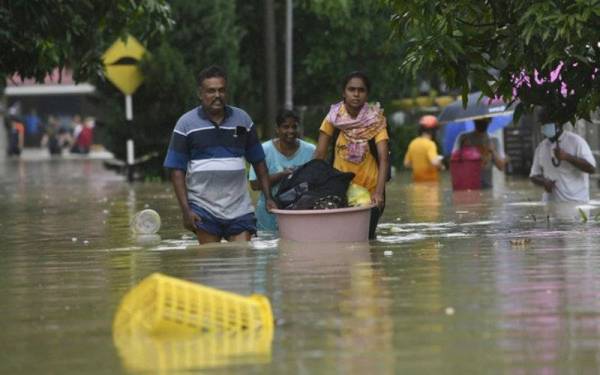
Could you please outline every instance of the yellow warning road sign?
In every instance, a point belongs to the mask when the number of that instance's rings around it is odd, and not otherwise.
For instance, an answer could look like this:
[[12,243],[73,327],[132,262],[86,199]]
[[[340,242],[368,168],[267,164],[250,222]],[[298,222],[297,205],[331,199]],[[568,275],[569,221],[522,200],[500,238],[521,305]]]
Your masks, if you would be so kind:
[[121,91],[127,95],[133,94],[143,81],[143,77],[139,68],[138,63],[146,52],[145,48],[132,36],[128,36],[126,40],[119,39],[105,52],[102,58],[104,63],[106,77]]

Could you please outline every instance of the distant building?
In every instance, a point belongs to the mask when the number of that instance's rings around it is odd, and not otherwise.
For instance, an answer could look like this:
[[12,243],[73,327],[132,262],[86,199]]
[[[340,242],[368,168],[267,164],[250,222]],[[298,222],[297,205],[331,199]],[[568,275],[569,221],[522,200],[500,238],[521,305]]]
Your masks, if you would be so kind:
[[3,94],[3,107],[7,109],[13,107],[18,104],[21,114],[25,114],[32,110],[36,110],[39,116],[44,117],[51,115],[59,117],[64,116],[71,116],[75,114],[91,115],[95,115],[95,110],[89,99],[96,92],[96,88],[92,85],[88,83],[75,83],[73,79],[71,71],[64,69],[60,72],[57,68],[53,73],[47,76],[43,83],[37,83],[32,79],[21,80],[18,76],[9,77],[6,81],[6,88]]

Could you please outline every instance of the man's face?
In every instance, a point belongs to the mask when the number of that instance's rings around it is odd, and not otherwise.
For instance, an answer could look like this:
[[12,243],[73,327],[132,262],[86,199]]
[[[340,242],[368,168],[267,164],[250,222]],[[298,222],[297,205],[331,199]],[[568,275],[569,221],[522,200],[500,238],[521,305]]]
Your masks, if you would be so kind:
[[542,124],[541,127],[542,134],[553,142],[562,134],[563,126],[562,124],[558,124],[553,122],[547,122],[549,123]]
[[479,120],[476,120],[475,123],[475,130],[480,133],[484,133],[487,131],[489,124],[490,121],[487,119],[483,119]]
[[210,112],[218,112],[223,111],[226,101],[226,82],[224,78],[220,77],[214,77],[203,80],[198,93],[201,104],[204,109]]

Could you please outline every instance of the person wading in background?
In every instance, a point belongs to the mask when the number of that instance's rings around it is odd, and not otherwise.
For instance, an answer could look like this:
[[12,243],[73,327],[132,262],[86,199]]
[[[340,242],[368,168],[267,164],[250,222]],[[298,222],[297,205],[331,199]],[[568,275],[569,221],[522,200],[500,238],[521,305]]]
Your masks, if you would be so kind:
[[538,109],[538,117],[541,124],[542,133],[546,137],[536,148],[530,174],[530,180],[536,185],[544,188],[543,201],[576,202],[589,202],[589,176],[596,170],[596,162],[591,150],[585,139],[574,133],[563,129],[563,125],[557,123],[550,117],[545,109]]
[[470,132],[462,132],[457,138],[453,149],[453,153],[464,147],[473,147],[477,149],[481,157],[482,168],[481,175],[481,187],[485,189],[493,187],[493,173],[492,169],[494,165],[499,171],[504,171],[507,163],[506,157],[500,146],[498,139],[488,134],[487,130],[491,121],[491,118],[481,118],[474,120],[475,129]]
[[439,125],[437,118],[431,115],[425,115],[419,119],[418,137],[411,141],[408,147],[404,160],[404,166],[408,168],[412,168],[412,177],[414,182],[425,182],[438,181],[438,170],[443,169],[442,156],[438,154],[436,143],[434,142],[437,129]]

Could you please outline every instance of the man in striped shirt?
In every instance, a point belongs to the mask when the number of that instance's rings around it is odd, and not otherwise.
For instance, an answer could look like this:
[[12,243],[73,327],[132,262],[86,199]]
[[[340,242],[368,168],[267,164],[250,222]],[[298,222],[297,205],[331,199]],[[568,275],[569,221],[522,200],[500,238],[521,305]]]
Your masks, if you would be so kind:
[[244,159],[251,163],[255,170],[263,193],[267,199],[267,209],[277,208],[271,197],[270,188],[264,153],[253,123],[248,114],[240,109],[226,104],[226,90],[227,78],[224,70],[216,66],[211,66],[201,71],[198,81],[198,94],[201,105],[182,115],[177,122],[173,132],[164,165],[171,170],[171,178],[177,199],[182,212],[184,227],[196,234],[200,244],[224,240],[233,241],[248,241],[256,231],[256,221],[248,189]]

